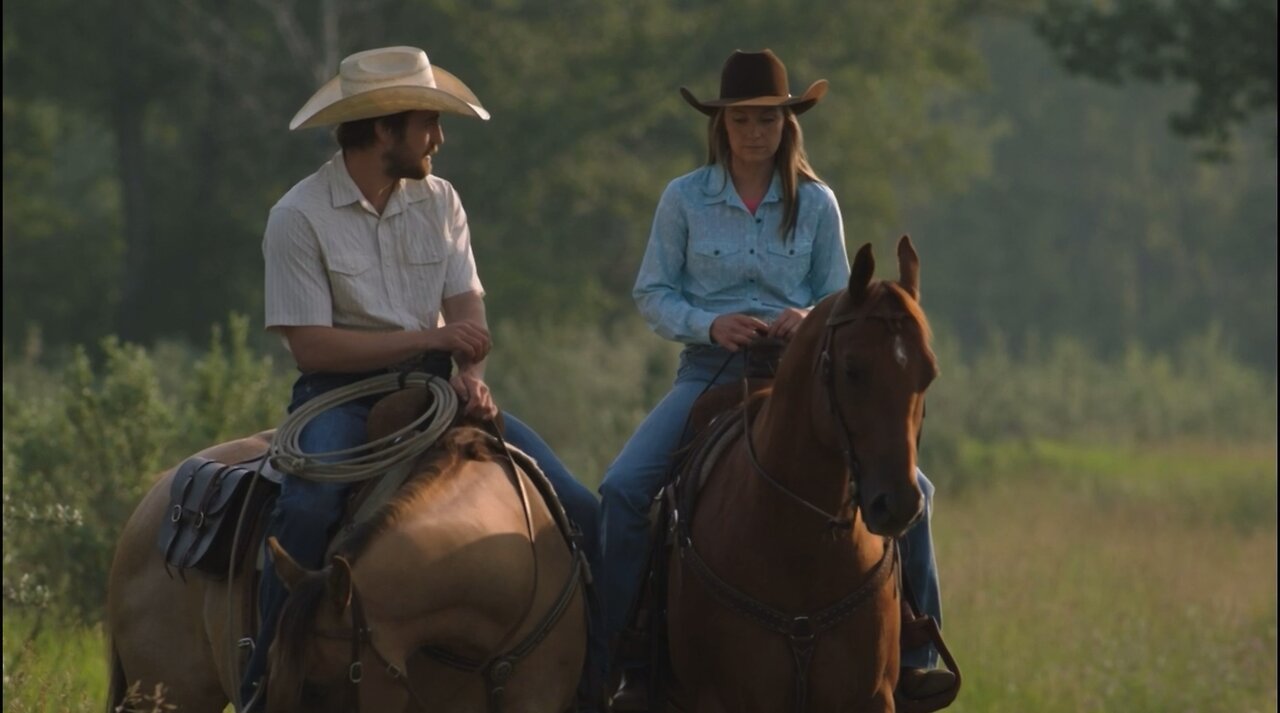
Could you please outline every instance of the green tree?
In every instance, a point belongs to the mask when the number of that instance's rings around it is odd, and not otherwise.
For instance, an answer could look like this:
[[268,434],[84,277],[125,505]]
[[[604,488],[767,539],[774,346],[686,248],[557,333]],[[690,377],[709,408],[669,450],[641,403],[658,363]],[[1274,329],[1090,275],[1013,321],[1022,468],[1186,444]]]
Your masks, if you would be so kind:
[[1144,82],[1189,84],[1195,91],[1189,107],[1170,116],[1170,125],[1177,134],[1207,141],[1206,156],[1223,157],[1233,129],[1256,116],[1271,114],[1274,140],[1274,118],[1277,102],[1277,4],[1275,0],[1115,0],[1102,6],[1077,0],[1050,0],[1034,26],[1069,71],[1114,84],[1135,80]]
[[[845,204],[852,239],[880,238],[897,209],[896,185],[955,180],[967,174],[963,141],[929,119],[936,97],[954,94],[981,75],[956,0],[886,4],[786,1],[729,6],[708,2],[597,3],[586,0],[465,2],[388,1],[295,3],[267,0],[143,0],[125,14],[104,0],[4,4],[6,99],[45,107],[64,122],[74,118],[98,141],[88,154],[107,158],[97,176],[118,200],[100,230],[114,229],[115,254],[99,255],[94,275],[110,274],[109,286],[94,298],[35,290],[23,298],[26,319],[47,325],[50,339],[85,328],[76,312],[110,315],[93,325],[140,341],[173,334],[199,339],[207,325],[232,310],[256,314],[261,310],[261,229],[272,202],[336,150],[324,131],[287,132],[289,117],[350,51],[388,44],[424,45],[434,61],[461,74],[494,113],[493,122],[450,122],[437,171],[460,188],[471,219],[476,248],[495,315],[559,315],[566,320],[608,321],[633,309],[628,294],[664,183],[701,162],[704,121],[683,104],[675,89],[686,83],[714,93],[720,64],[731,49],[770,46],[787,58],[796,82],[827,76],[835,88],[821,111],[805,117],[816,164]],[[59,253],[31,222],[6,223],[6,241],[35,244],[5,274],[54,275]]]
[[1034,335],[1072,334],[1104,353],[1120,354],[1133,343],[1166,350],[1219,323],[1224,344],[1259,367],[1274,371],[1276,348],[1276,163],[1253,134],[1242,133],[1240,159],[1226,164],[1196,161],[1191,145],[1163,129],[1164,117],[1185,98],[1180,89],[1142,84],[1116,88],[1066,74],[1024,22],[1004,19],[982,21],[978,37],[991,74],[990,91],[970,96],[954,110],[994,131],[989,171],[956,192],[928,195],[910,206],[901,229],[918,238],[924,265],[924,300],[934,320],[971,350],[982,346],[994,332],[1008,337],[1016,350]]

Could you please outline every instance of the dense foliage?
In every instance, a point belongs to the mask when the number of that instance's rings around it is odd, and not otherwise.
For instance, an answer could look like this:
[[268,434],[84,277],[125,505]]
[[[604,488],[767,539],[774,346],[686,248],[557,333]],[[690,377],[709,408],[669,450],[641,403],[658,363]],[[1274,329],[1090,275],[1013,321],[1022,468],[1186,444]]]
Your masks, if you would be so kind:
[[[850,247],[869,241],[887,249],[900,233],[911,232],[922,248],[933,317],[976,348],[995,330],[1020,343],[1029,333],[1067,334],[1115,355],[1135,343],[1161,350],[1219,324],[1223,340],[1250,362],[1274,371],[1276,347],[1276,183],[1274,101],[1249,101],[1251,122],[1225,139],[1237,160],[1224,166],[1197,163],[1194,147],[1169,133],[1164,118],[1187,102],[1181,86],[1103,85],[1070,77],[1031,30],[1034,2],[774,0],[770,2],[416,2],[293,3],[274,0],[138,0],[126,14],[104,0],[52,0],[4,4],[4,341],[13,349],[35,325],[50,344],[90,344],[110,333],[144,343],[167,337],[197,338],[227,311],[261,314],[261,232],[268,208],[290,185],[315,169],[335,148],[323,130],[288,133],[288,118],[351,50],[398,43],[418,45],[472,86],[495,116],[491,122],[451,120],[436,170],[460,188],[494,316],[607,325],[634,311],[628,294],[663,184],[703,161],[704,120],[678,97],[677,86],[714,95],[720,64],[731,49],[771,47],[786,59],[797,88],[821,76],[831,80],[831,94],[803,120],[814,164],[840,199]],[[1172,3],[1222,21],[1197,23],[1196,45],[1178,61],[1208,68],[1219,58],[1194,48],[1237,45],[1232,22],[1242,2]],[[1268,65],[1231,63],[1237,80],[1265,84]]]

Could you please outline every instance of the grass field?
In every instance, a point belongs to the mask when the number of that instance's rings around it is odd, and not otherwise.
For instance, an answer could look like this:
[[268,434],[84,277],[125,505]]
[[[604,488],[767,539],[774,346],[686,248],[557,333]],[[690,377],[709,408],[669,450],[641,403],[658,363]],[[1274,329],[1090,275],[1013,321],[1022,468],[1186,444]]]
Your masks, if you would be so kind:
[[[1247,713],[1277,711],[1277,495],[1275,446],[1243,447],[1183,445],[1150,451],[1050,444],[974,447],[964,454],[966,476],[932,473],[940,488],[934,524],[943,587],[946,637],[966,676],[964,688],[951,710],[961,713]],[[45,626],[25,649],[33,619],[8,616],[4,628],[4,711],[98,711],[105,682],[100,632]]]
[[1182,713],[1276,711],[1277,603],[1276,459],[1274,447],[1239,449],[1180,447],[1145,453],[1044,445],[986,454],[1004,467],[987,487],[967,487],[956,498],[941,497],[934,522],[943,589],[947,640],[961,663],[966,682],[953,711],[986,713],[1057,712]]

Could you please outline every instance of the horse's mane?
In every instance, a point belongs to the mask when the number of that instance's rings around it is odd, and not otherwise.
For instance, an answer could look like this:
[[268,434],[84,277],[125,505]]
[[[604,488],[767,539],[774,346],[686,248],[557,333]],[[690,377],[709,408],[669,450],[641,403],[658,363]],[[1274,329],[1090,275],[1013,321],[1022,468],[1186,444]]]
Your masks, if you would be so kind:
[[432,449],[420,459],[415,471],[390,500],[365,522],[359,525],[349,534],[338,552],[353,564],[377,536],[392,528],[425,497],[429,487],[437,482],[442,473],[453,472],[461,461],[493,461],[498,455],[487,434],[477,428],[457,427],[447,431]]
[[[365,522],[357,526],[344,542],[338,553],[353,564],[375,538],[390,529],[419,503],[442,474],[453,472],[462,461],[492,461],[497,455],[487,435],[477,428],[459,427],[448,430],[432,449],[421,458],[414,472],[389,501]],[[271,664],[272,689],[289,702],[285,709],[293,710],[302,691],[305,672],[303,668],[317,611],[325,600],[326,577],[319,573],[311,573],[292,589],[281,612]]]

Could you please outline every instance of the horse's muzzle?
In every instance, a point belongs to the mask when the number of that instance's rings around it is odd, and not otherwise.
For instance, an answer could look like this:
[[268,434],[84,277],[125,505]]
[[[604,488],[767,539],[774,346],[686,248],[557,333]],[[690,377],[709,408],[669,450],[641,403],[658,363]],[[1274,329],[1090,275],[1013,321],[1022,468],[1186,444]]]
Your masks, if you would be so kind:
[[900,537],[924,515],[924,497],[918,486],[914,486],[902,493],[891,491],[882,491],[871,496],[862,506],[864,519],[868,530],[874,534],[889,537]]

